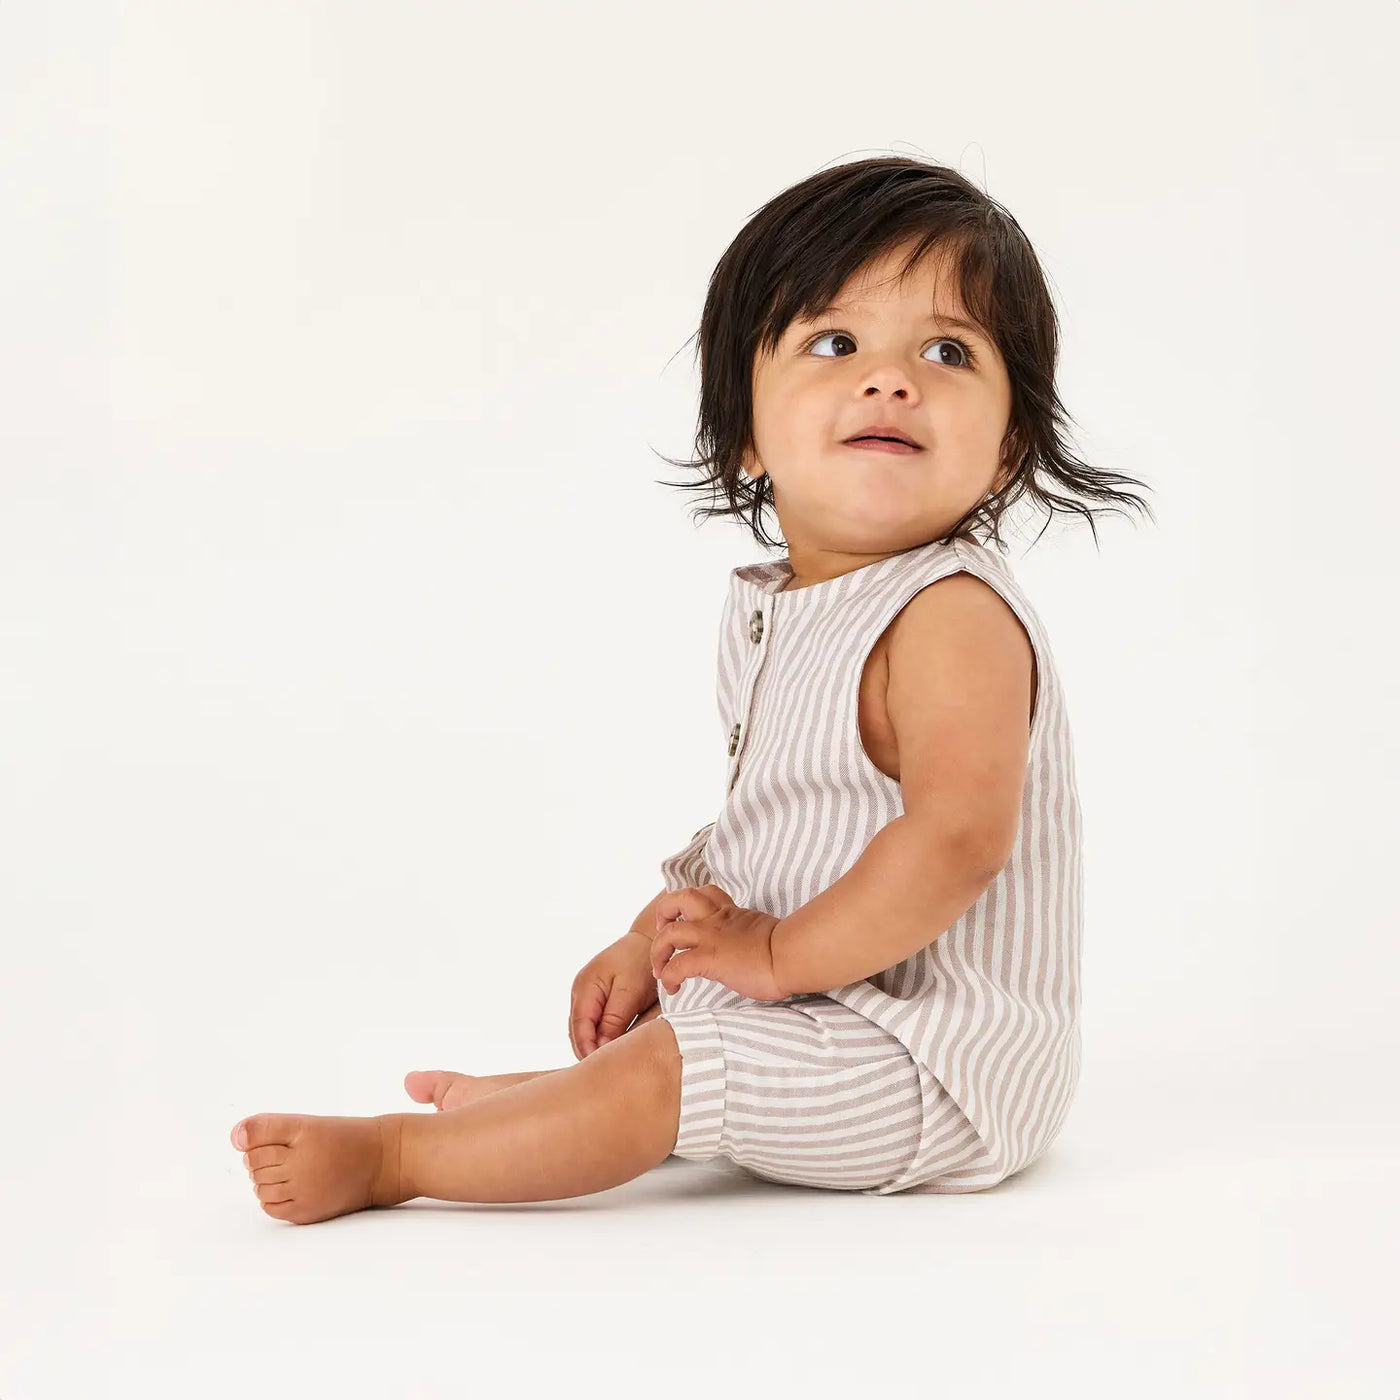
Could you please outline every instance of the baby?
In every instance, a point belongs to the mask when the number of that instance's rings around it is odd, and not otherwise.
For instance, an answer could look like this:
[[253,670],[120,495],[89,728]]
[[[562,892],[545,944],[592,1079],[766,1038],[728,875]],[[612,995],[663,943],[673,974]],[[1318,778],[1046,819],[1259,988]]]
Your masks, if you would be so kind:
[[785,190],[750,219],[714,269],[700,324],[699,482],[671,483],[724,496],[704,514],[740,516],[764,548],[763,511],[776,513],[787,555],[732,570],[719,636],[717,693],[728,765],[720,814],[660,865],[666,884],[623,936],[592,958],[573,980],[569,1035],[576,1064],[554,1070],[480,1077],[443,1071],[410,1072],[407,1094],[438,1111],[359,1118],[262,1113],[241,1120],[231,1133],[266,1214],[297,1225],[423,1197],[469,1202],[527,1202],[607,1191],[675,1155],[697,1161],[722,1155],[761,1179],[873,1194],[982,1191],[1031,1164],[1057,1136],[1078,1084],[1082,841],[1067,707],[1043,625],[1001,554],[1000,517],[1021,497],[1094,520],[1092,510],[1053,489],[1147,508],[1113,484],[1142,484],[1080,463],[1061,443],[1057,319],[1037,256],[1013,217],[955,170],[901,156],[841,164]]

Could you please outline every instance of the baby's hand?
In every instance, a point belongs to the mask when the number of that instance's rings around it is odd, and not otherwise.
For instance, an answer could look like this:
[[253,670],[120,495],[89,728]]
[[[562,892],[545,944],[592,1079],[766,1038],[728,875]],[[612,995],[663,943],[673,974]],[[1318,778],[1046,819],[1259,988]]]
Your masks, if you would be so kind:
[[686,887],[670,893],[657,907],[657,932],[651,943],[651,970],[669,993],[674,994],[688,977],[697,976],[714,980],[753,1000],[778,1001],[785,997],[774,976],[771,936],[780,920],[764,912],[738,906],[715,883],[697,887]]
[[649,972],[649,940],[642,934],[629,932],[591,959],[577,974],[572,985],[569,1019],[569,1038],[576,1057],[581,1060],[607,1042],[625,1033],[636,1015],[657,1002],[656,980]]

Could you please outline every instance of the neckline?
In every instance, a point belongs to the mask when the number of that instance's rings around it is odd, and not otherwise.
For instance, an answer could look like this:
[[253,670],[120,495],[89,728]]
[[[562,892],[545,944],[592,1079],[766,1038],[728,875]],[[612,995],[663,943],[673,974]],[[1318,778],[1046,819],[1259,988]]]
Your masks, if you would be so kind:
[[785,587],[794,574],[789,556],[737,567],[731,571],[734,586],[746,586],[769,596],[776,606],[780,597],[784,611],[799,611],[832,604],[863,590],[920,557],[930,557],[941,552],[956,553],[959,545],[968,542],[956,539],[948,542],[936,540],[913,546],[829,579],[795,589]]

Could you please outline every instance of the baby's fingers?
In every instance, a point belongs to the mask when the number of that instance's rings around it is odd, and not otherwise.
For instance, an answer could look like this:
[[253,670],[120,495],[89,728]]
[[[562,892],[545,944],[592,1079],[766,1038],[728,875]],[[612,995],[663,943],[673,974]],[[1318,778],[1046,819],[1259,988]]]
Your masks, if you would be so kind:
[[603,988],[596,984],[589,984],[586,988],[574,994],[571,1005],[569,1031],[571,1045],[577,1059],[581,1060],[598,1047],[598,1023],[606,1001],[606,994]]
[[597,1026],[597,1043],[599,1047],[619,1037],[627,1031],[637,1014],[648,1004],[647,993],[652,990],[653,984],[648,983],[646,992],[639,988],[625,987],[615,983]]
[[668,934],[658,932],[652,942],[650,952],[650,964],[653,977],[659,980],[665,966],[676,950],[676,941]]

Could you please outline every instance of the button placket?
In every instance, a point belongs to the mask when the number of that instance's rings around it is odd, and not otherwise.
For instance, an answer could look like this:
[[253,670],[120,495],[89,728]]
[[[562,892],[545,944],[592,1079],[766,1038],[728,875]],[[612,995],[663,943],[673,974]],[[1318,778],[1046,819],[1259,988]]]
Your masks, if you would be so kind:
[[751,712],[758,676],[768,649],[763,645],[766,629],[765,611],[761,608],[750,611],[748,623],[748,635],[750,642],[759,648],[753,657],[743,685],[743,703],[742,718],[735,720],[729,732],[728,746],[729,768],[727,789],[732,787],[737,777],[739,764],[738,755],[743,743],[746,722]]

